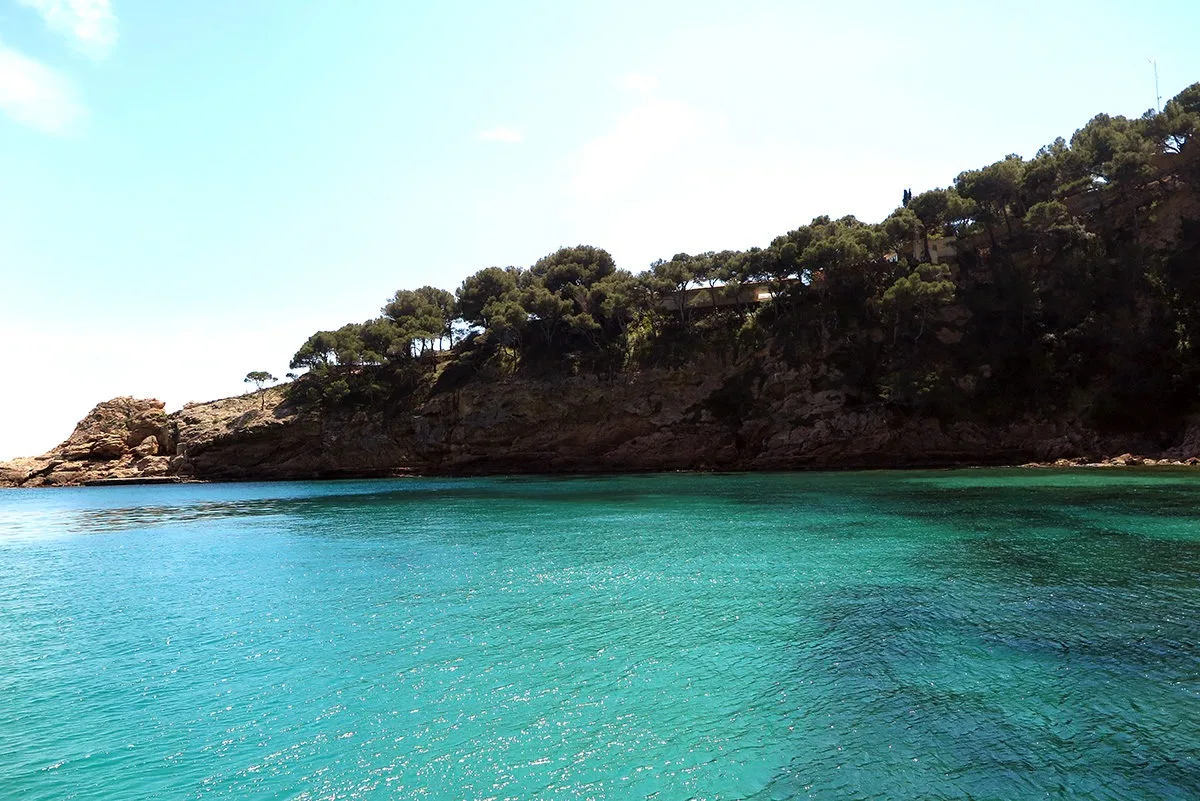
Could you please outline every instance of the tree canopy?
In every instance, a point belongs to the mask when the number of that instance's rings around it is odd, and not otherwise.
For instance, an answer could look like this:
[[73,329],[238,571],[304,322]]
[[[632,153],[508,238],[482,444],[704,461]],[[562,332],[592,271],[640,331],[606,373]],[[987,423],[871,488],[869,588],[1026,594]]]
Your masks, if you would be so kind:
[[1194,401],[1200,368],[1200,284],[1191,268],[1200,254],[1200,222],[1168,223],[1171,198],[1195,198],[1200,177],[1200,83],[1139,119],[1097,114],[1068,138],[1057,138],[1028,158],[1013,154],[958,174],[951,186],[898,192],[902,204],[878,224],[821,215],[755,248],[672,255],[636,273],[618,268],[610,253],[592,245],[561,247],[528,266],[486,267],[464,278],[454,293],[432,286],[397,290],[374,319],[312,334],[292,357],[292,368],[309,370],[295,385],[314,397],[367,400],[407,392],[424,382],[496,378],[517,372],[609,375],[703,358],[731,359],[765,349],[795,362],[818,363],[866,401],[914,408],[1012,410],[1029,398],[1076,404],[1083,386],[1110,399],[1088,408],[1092,414],[1118,417],[1150,402],[1179,409]]
[[266,384],[275,382],[279,379],[267,371],[252,371],[247,373],[244,379],[244,383],[253,383],[257,391],[261,393],[260,404],[260,409],[265,409],[265,401],[266,395],[262,392]]

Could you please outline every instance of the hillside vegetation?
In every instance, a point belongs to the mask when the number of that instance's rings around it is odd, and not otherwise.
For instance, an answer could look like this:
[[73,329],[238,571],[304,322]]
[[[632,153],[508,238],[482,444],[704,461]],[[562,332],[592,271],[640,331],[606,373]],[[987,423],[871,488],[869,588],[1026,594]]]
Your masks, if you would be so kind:
[[1070,417],[1101,429],[1138,430],[1195,408],[1200,382],[1200,83],[1138,120],[1099,114],[1067,140],[1059,138],[1028,160],[1014,155],[959,175],[951,186],[903,196],[903,204],[880,223],[820,217],[751,250],[676,255],[636,274],[619,268],[606,250],[590,246],[566,247],[526,267],[487,267],[468,277],[454,293],[430,286],[398,290],[375,319],[313,334],[295,353],[291,366],[308,371],[289,387],[293,403],[312,410],[390,407],[412,397],[508,377],[594,374],[605,378],[718,358],[728,364],[764,356],[790,364],[816,366],[825,383],[845,394],[847,405],[882,404],[898,411],[956,419],[1007,420],[1032,411]]

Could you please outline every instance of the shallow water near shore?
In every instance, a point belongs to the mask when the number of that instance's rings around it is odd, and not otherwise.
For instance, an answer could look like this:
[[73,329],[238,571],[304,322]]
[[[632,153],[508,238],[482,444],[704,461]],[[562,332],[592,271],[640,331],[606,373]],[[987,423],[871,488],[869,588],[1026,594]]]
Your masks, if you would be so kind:
[[1200,476],[1187,471],[961,471],[462,479],[0,491],[0,797],[25,799],[529,799],[1051,798],[1188,799],[1200,798]]

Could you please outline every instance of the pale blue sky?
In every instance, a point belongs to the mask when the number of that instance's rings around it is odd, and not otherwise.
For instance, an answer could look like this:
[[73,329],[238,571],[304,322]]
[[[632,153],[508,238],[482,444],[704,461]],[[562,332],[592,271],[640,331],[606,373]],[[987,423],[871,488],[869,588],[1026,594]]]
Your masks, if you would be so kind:
[[1139,116],[1155,102],[1150,56],[1157,57],[1164,100],[1200,78],[1200,2],[841,3],[608,0],[604,3],[233,0],[0,0],[0,334],[12,344],[0,406],[0,458],[43,451],[62,439],[95,402],[119,394],[160,397],[170,406],[241,392],[249,369],[284,373],[289,356],[312,331],[372,317],[395,289],[430,283],[452,289],[468,274],[488,265],[527,264],[562,245],[585,243],[609,248],[622,266],[636,271],[675,252],[758,246],[821,213],[879,220],[895,206],[903,189],[948,185],[959,171],[1069,135],[1096,112]]

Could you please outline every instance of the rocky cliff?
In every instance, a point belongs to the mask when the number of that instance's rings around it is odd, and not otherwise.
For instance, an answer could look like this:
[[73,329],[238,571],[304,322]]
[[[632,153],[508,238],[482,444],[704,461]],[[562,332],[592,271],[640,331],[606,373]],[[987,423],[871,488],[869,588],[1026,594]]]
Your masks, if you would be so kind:
[[388,409],[305,412],[288,402],[282,389],[188,406],[167,416],[160,401],[119,398],[97,405],[64,443],[43,456],[0,464],[0,485],[34,487],[136,479],[227,480],[318,478],[385,475],[678,470],[762,470],[1010,464],[1064,460],[1090,462],[1121,453],[1120,463],[1152,459],[1182,460],[1200,454],[1200,426],[1134,435],[1102,434],[1069,421],[1029,419],[993,424],[905,416],[881,404],[859,405],[810,369],[760,363],[733,365],[714,363],[684,369],[648,371],[607,380],[590,375],[548,380],[518,379],[469,382],[459,389],[426,395]]
[[31,486],[68,485],[100,480],[162,477],[167,476],[174,445],[173,431],[162,401],[121,397],[97,405],[76,427],[68,439],[43,456],[0,463],[0,485]]
[[[1189,461],[1200,457],[1200,272],[1200,83],[1171,100],[1162,113],[1134,121],[1102,114],[1027,161],[1013,157],[961,174],[953,186],[920,192],[880,224],[823,216],[749,250],[674,256],[637,275],[618,270],[610,253],[588,245],[561,248],[527,268],[486,268],[465,279],[456,296],[434,287],[398,290],[376,319],[313,333],[294,355],[291,366],[310,370],[289,392],[281,388],[190,406],[167,416],[160,401],[119,398],[97,405],[64,443],[43,456],[0,463],[0,485],[28,487],[133,480],[236,480],[439,473],[642,471],[683,469],[752,470],[1073,462]],[[466,324],[472,332],[447,352],[437,352],[442,335]]]

